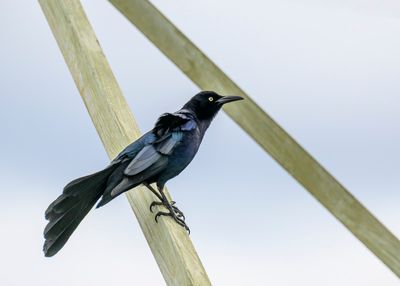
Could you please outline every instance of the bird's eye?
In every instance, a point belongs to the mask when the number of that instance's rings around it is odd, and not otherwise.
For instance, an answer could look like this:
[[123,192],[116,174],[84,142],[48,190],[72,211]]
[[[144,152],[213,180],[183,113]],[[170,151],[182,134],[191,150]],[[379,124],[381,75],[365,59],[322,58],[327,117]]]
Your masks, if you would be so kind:
[[209,97],[208,99],[211,103],[214,99],[213,97]]

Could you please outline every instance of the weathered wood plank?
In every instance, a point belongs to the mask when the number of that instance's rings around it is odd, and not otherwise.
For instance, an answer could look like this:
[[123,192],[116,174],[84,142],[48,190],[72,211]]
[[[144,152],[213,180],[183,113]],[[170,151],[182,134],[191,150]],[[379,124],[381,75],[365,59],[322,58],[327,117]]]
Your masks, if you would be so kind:
[[246,94],[240,88],[161,13],[147,0],[109,0],[113,5],[149,39],[196,84],[203,90],[213,90],[225,95],[229,94],[245,96],[246,100],[236,105],[227,105],[224,109],[229,116],[247,132],[250,136],[282,166],[338,219],[400,278],[400,241],[383,225],[352,195],[308,153]]
[[[41,6],[68,66],[105,148],[110,158],[114,157],[127,145],[140,135],[139,129],[118,85],[81,5],[78,0],[39,0]],[[145,188],[138,188],[126,194],[167,284],[172,285],[211,285],[206,273],[196,252],[185,230],[174,222],[171,218],[160,219],[157,225],[154,220],[154,214],[150,213],[149,206],[154,199],[153,195]]]

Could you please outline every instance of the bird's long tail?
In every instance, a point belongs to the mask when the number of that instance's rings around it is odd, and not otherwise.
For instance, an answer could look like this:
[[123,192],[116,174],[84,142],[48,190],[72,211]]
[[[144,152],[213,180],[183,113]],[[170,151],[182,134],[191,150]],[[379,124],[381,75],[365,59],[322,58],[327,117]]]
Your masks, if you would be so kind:
[[49,257],[54,255],[63,247],[79,224],[102,195],[106,187],[108,179],[117,166],[111,165],[99,172],[75,180],[66,185],[62,193],[55,201],[50,204],[45,213],[45,217],[49,221],[44,231],[45,242],[43,249],[45,256]]

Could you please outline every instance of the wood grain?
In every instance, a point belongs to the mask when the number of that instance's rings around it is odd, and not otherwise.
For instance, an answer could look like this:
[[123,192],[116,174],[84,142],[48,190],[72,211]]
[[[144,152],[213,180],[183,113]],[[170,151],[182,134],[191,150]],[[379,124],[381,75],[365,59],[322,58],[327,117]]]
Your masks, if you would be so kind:
[[400,241],[381,223],[350,193],[286,132],[197,47],[147,0],[109,0],[113,5],[131,22],[185,74],[203,90],[213,90],[224,95],[240,95],[247,99],[239,104],[227,105],[224,109],[229,116],[246,131],[249,135],[340,221],[385,264],[400,278]]
[[[96,129],[110,158],[114,157],[127,145],[140,136],[140,131],[126,102],[81,5],[78,0],[39,0],[41,6],[81,95]],[[154,214],[149,211],[149,205],[155,198],[145,187],[139,187],[127,193],[127,197],[138,220],[167,285],[211,285],[206,273],[190,239],[184,229],[176,224],[171,218],[161,218],[157,225],[154,220]]]

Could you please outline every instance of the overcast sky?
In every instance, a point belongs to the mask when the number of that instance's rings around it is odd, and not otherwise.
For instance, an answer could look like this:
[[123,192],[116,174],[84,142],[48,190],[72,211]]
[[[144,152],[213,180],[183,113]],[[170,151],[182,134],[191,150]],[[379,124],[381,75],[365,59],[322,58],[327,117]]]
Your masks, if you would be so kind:
[[[152,2],[164,13],[234,80],[394,233],[400,237],[400,150],[400,1],[348,1],[266,1],[158,0]],[[122,196],[103,208],[92,212],[82,223],[61,252],[53,258],[44,258],[42,253],[44,214],[47,205],[59,195],[64,185],[74,178],[93,172],[107,165],[108,159],[37,1],[3,0],[0,5],[0,135],[1,162],[0,167],[0,223],[2,230],[0,241],[0,285],[7,285],[136,285],[163,285],[162,277],[126,199]],[[197,157],[182,175],[167,183],[172,195],[186,215],[192,239],[214,285],[349,285],[353,286],[398,285],[398,279],[312,197],[222,112],[210,128]],[[84,0],[84,7],[119,83],[143,131],[150,129],[161,113],[178,109],[199,90],[143,36],[106,1]]]

